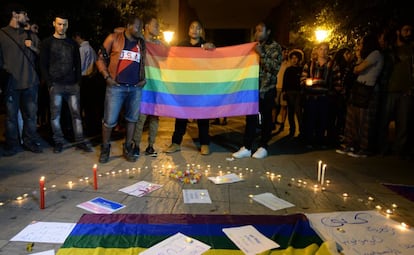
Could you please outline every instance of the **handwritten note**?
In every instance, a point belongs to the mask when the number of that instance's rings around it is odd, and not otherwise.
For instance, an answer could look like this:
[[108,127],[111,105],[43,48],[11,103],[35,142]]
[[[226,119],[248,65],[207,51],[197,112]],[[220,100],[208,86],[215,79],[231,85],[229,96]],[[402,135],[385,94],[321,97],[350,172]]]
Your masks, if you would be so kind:
[[209,195],[208,190],[204,189],[184,189],[183,192],[183,197],[184,203],[212,203],[212,202]]
[[49,250],[45,251],[36,253],[31,253],[31,255],[55,255],[55,251],[53,250]]
[[251,225],[247,225],[247,226],[227,228],[223,228],[223,232],[235,243],[237,247],[247,255],[255,255],[271,249],[280,247],[280,245],[268,238],[262,234],[255,228]]
[[82,203],[77,205],[77,207],[81,208],[94,213],[109,214],[110,214],[121,209],[125,207],[125,205],[100,197],[98,197],[91,200]]
[[232,173],[221,176],[211,177],[207,178],[213,182],[213,183],[217,184],[221,184],[232,183],[242,181],[242,179],[237,175],[233,173]]
[[288,202],[277,197],[271,193],[261,193],[263,194],[255,195],[252,199],[259,203],[260,203],[273,210],[278,210],[286,208],[293,207],[294,205]]
[[210,249],[211,247],[197,240],[187,236],[181,233],[178,233],[168,238],[143,252],[139,253],[141,255],[197,255],[202,254],[206,251]]
[[118,191],[121,191],[125,193],[139,197],[141,197],[145,195],[162,187],[162,185],[157,184],[144,181],[140,181],[140,182],[134,184],[121,189]]
[[11,239],[10,241],[36,242],[43,243],[53,243],[62,244],[75,226],[77,223],[68,223],[46,222],[33,222],[27,226]]
[[410,255],[414,254],[414,230],[403,228],[399,223],[386,217],[375,211],[352,211],[350,212],[341,212],[310,214],[306,214],[312,226],[315,230],[323,239],[336,241],[345,254],[367,255],[366,254],[372,255],[387,254]]

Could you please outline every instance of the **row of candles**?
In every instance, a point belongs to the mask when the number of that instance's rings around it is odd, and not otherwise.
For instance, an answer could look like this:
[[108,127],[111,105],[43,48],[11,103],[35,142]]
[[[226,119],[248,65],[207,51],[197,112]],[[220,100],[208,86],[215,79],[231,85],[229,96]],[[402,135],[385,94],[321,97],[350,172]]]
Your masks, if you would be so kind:
[[[39,205],[40,209],[45,209],[45,176],[41,176],[40,180],[39,181],[39,186],[40,198]],[[97,173],[97,164],[94,164],[92,169],[93,171],[93,185],[95,190],[99,189],[98,188]]]
[[[329,185],[330,181],[325,178],[327,166],[328,165],[321,160],[317,161],[317,180],[320,184],[323,191],[324,190],[323,186],[325,183]],[[45,178],[46,177],[42,176],[39,181],[40,191],[40,209],[45,209]],[[96,191],[98,188],[98,181],[97,176],[98,178],[97,164],[94,164],[92,168],[93,176],[93,186]],[[386,215],[391,215],[397,207],[396,204],[392,204],[393,209],[389,209],[385,210]],[[187,164],[187,169],[192,168],[201,169],[200,165],[195,166],[194,164]],[[267,175],[271,176],[272,181],[275,176],[275,173],[266,172]],[[345,199],[349,197],[348,193],[343,193],[342,195]],[[218,166],[219,174],[222,175],[224,171],[221,171],[221,166]],[[374,207],[378,210],[382,210],[382,206],[378,205]],[[211,166],[207,165],[206,173],[211,170]],[[282,176],[280,174],[275,177],[280,180]],[[369,202],[375,199],[372,197],[368,197]],[[169,165],[166,169],[170,169],[173,167]],[[241,169],[241,168],[234,167],[234,170]],[[157,165],[153,168],[157,169]],[[315,188],[319,185],[314,185]],[[253,171],[251,168],[249,172]]]

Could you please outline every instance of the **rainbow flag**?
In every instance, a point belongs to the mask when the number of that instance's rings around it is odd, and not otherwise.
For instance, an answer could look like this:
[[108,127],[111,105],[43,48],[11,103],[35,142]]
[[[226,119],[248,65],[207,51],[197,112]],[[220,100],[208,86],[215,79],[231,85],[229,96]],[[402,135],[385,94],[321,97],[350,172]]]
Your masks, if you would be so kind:
[[146,59],[146,74],[147,82],[143,90],[141,108],[141,113],[153,115],[179,118],[204,119],[231,116],[240,116],[258,113],[258,92],[259,58],[254,49],[256,43],[249,43],[226,47],[220,47],[213,50],[207,50],[197,47],[170,47],[148,43]]
[[331,254],[321,248],[322,241],[310,226],[307,218],[304,214],[281,215],[205,215],[171,214],[84,214],[80,219],[57,253],[59,255],[136,255],[169,237],[179,232],[202,242],[212,247],[202,255],[239,255],[243,254],[225,234],[221,229],[225,228],[248,225],[253,225],[258,231],[279,244],[280,248],[264,253],[273,255],[284,254],[307,255],[324,255]]

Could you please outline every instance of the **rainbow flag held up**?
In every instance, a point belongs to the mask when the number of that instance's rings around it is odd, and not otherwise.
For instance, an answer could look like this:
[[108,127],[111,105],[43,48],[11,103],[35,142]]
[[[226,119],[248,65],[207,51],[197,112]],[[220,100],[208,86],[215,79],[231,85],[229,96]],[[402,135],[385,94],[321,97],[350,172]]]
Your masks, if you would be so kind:
[[331,254],[323,249],[322,241],[310,226],[307,218],[304,214],[281,215],[201,215],[179,214],[84,214],[80,219],[57,253],[59,255],[136,255],[169,237],[179,232],[185,235],[198,240],[212,247],[202,255],[239,255],[243,254],[225,234],[222,230],[223,228],[252,225],[261,233],[279,244],[281,247],[261,254],[277,255],[281,254],[310,255],[326,255]]
[[214,50],[205,50],[199,47],[181,47],[158,45],[147,42],[146,69],[147,82],[143,90],[141,106],[141,113],[152,115],[178,118],[205,119],[220,117],[240,116],[258,113],[258,90],[259,58],[254,50],[256,43],[249,43],[225,47],[219,47]]

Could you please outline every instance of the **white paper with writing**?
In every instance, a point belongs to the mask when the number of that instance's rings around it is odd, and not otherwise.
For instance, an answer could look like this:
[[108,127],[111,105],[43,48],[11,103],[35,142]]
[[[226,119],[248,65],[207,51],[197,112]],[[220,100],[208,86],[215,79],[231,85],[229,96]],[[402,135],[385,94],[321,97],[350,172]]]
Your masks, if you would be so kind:
[[69,223],[47,222],[34,222],[28,225],[10,240],[11,241],[35,242],[44,243],[52,243],[63,244],[65,240],[70,233],[73,229],[77,223]]
[[213,183],[217,184],[221,184],[232,183],[242,181],[242,179],[237,175],[233,173],[232,173],[221,176],[211,177],[207,178],[213,182]]
[[334,240],[343,250],[344,254],[353,254],[357,255],[368,254],[389,254],[410,255],[414,254],[414,230],[403,228],[400,223],[386,217],[375,211],[349,211],[345,212],[341,212],[306,214],[309,220],[311,225],[323,240]]
[[199,255],[210,249],[211,247],[197,240],[187,236],[181,233],[178,233],[168,238],[146,250],[138,254],[141,255],[161,255],[165,254],[172,255]]
[[158,189],[162,187],[162,185],[149,182],[145,181],[141,181],[139,182],[121,189],[118,191],[121,191],[130,195],[135,195],[133,196],[141,197]]
[[49,250],[45,251],[36,253],[32,253],[29,255],[55,255],[55,251],[53,250]]
[[209,195],[208,190],[204,189],[184,189],[183,192],[183,197],[184,203],[212,203],[211,199]]
[[250,225],[239,227],[223,228],[223,232],[228,236],[237,247],[247,255],[255,255],[271,249],[280,247],[280,245],[265,236],[258,231],[254,226]]
[[286,208],[293,207],[294,205],[288,202],[277,197],[271,193],[264,193],[257,195],[253,196],[253,200],[264,205],[265,206],[275,211],[278,210]]

